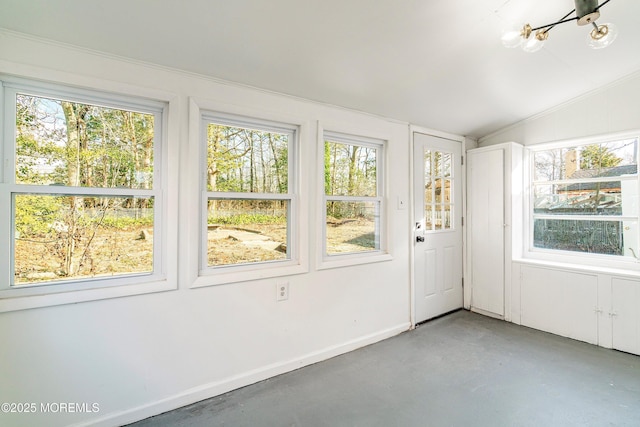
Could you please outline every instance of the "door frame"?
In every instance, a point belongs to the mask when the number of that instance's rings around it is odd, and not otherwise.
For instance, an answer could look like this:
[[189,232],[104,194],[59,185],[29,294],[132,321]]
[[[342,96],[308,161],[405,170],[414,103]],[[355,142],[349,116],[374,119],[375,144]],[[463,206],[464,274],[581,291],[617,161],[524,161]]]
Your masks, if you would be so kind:
[[[411,229],[407,231],[409,235],[410,255],[410,315],[411,329],[415,328],[416,324],[415,301],[416,303],[415,262],[414,226],[416,222],[415,213],[415,202],[414,155],[415,147],[414,134],[419,133],[454,141],[461,143],[461,155],[463,160],[462,173],[462,201],[461,201],[463,221],[462,232],[462,276],[463,280],[467,277],[466,234],[466,225],[463,220],[466,215],[466,169],[467,165],[466,158],[466,152],[468,148],[475,148],[478,143],[463,136],[452,134],[414,125],[409,125],[409,138],[410,142],[409,150],[410,163],[410,221]],[[467,286],[463,286],[463,307],[468,310],[470,307],[470,288]],[[468,147],[469,143],[474,146]]]

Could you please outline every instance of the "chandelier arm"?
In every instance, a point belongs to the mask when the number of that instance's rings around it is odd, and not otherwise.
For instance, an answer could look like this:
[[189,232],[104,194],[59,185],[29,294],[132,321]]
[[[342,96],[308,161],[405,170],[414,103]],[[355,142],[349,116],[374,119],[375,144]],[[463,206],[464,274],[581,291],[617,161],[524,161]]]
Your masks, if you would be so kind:
[[[576,18],[566,19],[573,13],[577,11],[574,9],[568,13],[564,16],[558,21],[553,23],[537,27],[532,29],[531,31],[544,30],[543,32],[548,32],[552,29],[557,25],[562,23],[574,21],[580,19],[576,16]],[[612,0],[606,0],[595,9],[598,10]]]
[[563,23],[574,21],[579,19],[577,16],[573,18],[567,19],[565,19],[566,17],[575,12],[575,10],[573,10],[559,21],[541,26],[534,28],[533,27],[531,31],[535,31],[539,30],[544,29],[544,32],[547,32],[557,25]]

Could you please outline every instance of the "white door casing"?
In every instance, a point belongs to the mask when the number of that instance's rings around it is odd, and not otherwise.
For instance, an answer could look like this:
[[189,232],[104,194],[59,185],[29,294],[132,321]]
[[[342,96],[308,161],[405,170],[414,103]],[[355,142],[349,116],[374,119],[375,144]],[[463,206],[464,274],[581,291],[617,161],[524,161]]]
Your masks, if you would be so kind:
[[461,142],[438,137],[414,131],[413,137],[414,147],[414,215],[415,221],[414,236],[414,302],[415,324],[463,307],[462,275],[463,267],[462,250],[462,193],[463,179],[461,159],[462,149]]

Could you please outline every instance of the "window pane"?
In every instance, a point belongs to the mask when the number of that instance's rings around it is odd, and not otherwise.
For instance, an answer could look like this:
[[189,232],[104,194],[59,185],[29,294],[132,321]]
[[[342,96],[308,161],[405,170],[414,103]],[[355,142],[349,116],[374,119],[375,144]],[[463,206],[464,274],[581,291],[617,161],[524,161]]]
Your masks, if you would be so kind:
[[451,168],[452,157],[451,153],[441,152],[440,151],[441,159],[442,157],[441,162],[442,167],[441,170],[441,174],[443,177],[447,177],[451,176],[452,166]]
[[288,155],[290,134],[221,125],[210,123],[207,128],[207,191],[222,192],[275,193],[281,194],[288,192]]
[[[534,177],[532,207],[534,232],[533,247],[587,253],[635,257],[638,246],[638,230],[637,226],[639,190],[637,168],[637,137],[624,140],[598,143],[542,151],[533,153]],[[594,219],[569,219],[571,215],[589,216]],[[630,217],[634,220],[610,220],[612,216]],[[541,218],[541,216],[557,215],[558,219]],[[543,183],[546,181],[562,181],[553,183]]]
[[14,284],[19,285],[63,280],[82,279],[130,274],[149,273],[153,271],[153,239],[154,231],[153,198],[100,197],[21,194],[14,194],[13,205],[15,220],[14,261]]
[[433,181],[426,183],[425,196],[425,203],[429,204],[430,203],[451,203],[451,190],[452,180],[438,178]]
[[444,181],[442,190],[443,194],[443,202],[446,203],[451,203],[452,179],[445,179]]
[[425,180],[428,180],[434,177],[450,177],[452,173],[452,154],[447,152],[428,150],[430,149],[425,149],[424,154],[425,176]]
[[379,202],[362,202],[328,201],[326,211],[327,222],[326,227],[326,244],[327,254],[336,254],[371,251],[380,249],[380,243],[376,233],[378,220]]
[[427,204],[426,206],[425,204],[425,230],[427,231],[436,229],[435,228],[436,214],[434,211],[435,207],[431,204]]
[[425,173],[425,202],[424,206],[425,212],[425,231],[440,231],[452,229],[451,216],[453,207],[451,202],[452,188],[454,180],[452,176],[452,161],[453,157],[452,153],[425,149],[424,155]]
[[[618,176],[638,173],[636,167],[636,160],[637,140],[635,139],[587,145],[580,147],[578,157],[579,171],[594,171],[586,173],[589,175],[596,172],[599,176]],[[576,177],[575,174],[571,178]]]
[[538,214],[555,215],[634,215],[638,214],[631,209],[623,210],[623,198],[626,203],[636,203],[638,198],[637,181],[623,181],[580,183],[565,185],[541,185],[535,186],[534,195],[534,213]]
[[574,165],[573,167],[575,170],[576,154],[575,148],[566,149],[565,148],[542,151],[534,153],[534,181],[547,181],[565,179],[566,175],[565,170],[566,164]]
[[541,248],[600,254],[619,255],[625,255],[625,248],[629,252],[628,248],[631,241],[625,243],[625,239],[635,241],[636,237],[631,235],[637,232],[637,222],[612,221],[551,219],[534,219],[534,247]]
[[445,210],[443,212],[443,228],[447,230],[452,228],[451,220],[452,216],[452,207],[450,206],[444,206]]
[[424,162],[425,180],[427,181],[433,176],[438,175],[432,169],[432,151],[428,149],[425,149],[424,154]]
[[330,141],[325,141],[325,190],[327,195],[358,196],[373,197],[377,196],[377,149],[375,148]]
[[637,151],[637,139],[630,139],[622,141],[592,144],[579,147],[572,147],[541,151],[534,154],[534,180],[539,181],[574,179],[583,179],[637,175],[636,155]]
[[289,200],[242,200],[214,199],[208,199],[207,232],[207,260],[209,266],[220,266],[290,259],[288,247],[289,239],[287,221],[289,213]]
[[152,189],[153,182],[154,115],[61,100],[18,94],[16,98],[16,182],[20,184],[56,185],[107,188],[119,187],[139,189]]
[[434,221],[435,230],[440,230],[444,229],[444,225],[446,219],[444,215],[443,206],[441,205],[435,205],[434,214],[434,218],[433,223]]
[[435,184],[435,189],[434,187],[435,193],[435,198],[434,202],[439,204],[443,202],[443,184],[444,184],[442,179],[437,179],[434,184]]

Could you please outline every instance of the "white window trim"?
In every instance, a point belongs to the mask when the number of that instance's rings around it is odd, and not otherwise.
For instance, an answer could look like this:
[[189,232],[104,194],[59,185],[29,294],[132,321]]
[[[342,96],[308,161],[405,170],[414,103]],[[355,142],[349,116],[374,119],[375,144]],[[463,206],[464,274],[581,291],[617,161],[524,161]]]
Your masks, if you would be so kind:
[[36,186],[14,184],[15,160],[15,126],[4,126],[0,138],[0,153],[2,160],[0,167],[0,227],[10,227],[9,233],[0,233],[0,312],[10,311],[151,293],[177,289],[177,264],[169,259],[168,247],[174,247],[177,240],[177,226],[172,225],[169,216],[177,217],[177,208],[169,208],[172,199],[176,198],[177,165],[171,165],[168,160],[171,154],[177,156],[177,144],[169,144],[169,121],[175,122],[177,116],[175,112],[176,100],[174,96],[156,91],[152,93],[128,86],[114,89],[113,82],[108,85],[97,82],[89,89],[67,86],[64,82],[50,83],[12,76],[0,75],[0,113],[5,123],[15,123],[15,101],[12,97],[17,91],[41,97],[50,97],[154,114],[159,125],[155,130],[158,136],[154,154],[154,190],[127,190],[127,194],[138,196],[155,196],[157,207],[154,211],[154,272],[145,274],[135,273],[110,277],[48,282],[26,286],[10,287],[13,280],[13,261],[12,193],[23,194],[35,193],[46,194],[89,194],[122,195],[121,191],[104,188],[84,188]]
[[[613,255],[588,253],[539,248],[533,247],[534,216],[531,210],[532,206],[534,184],[533,155],[537,152],[553,149],[587,145],[599,143],[614,142],[626,139],[638,138],[640,143],[640,130],[601,135],[539,144],[525,147],[523,167],[525,179],[525,188],[523,200],[524,206],[523,212],[525,228],[523,232],[524,236],[523,243],[523,255],[524,261],[540,262],[548,265],[565,266],[581,266],[598,269],[605,269],[615,271],[629,271],[640,272],[640,260]],[[610,216],[602,217],[590,217],[586,219],[617,220],[632,219],[640,221],[639,217],[618,216],[614,218]],[[584,216],[574,216],[570,219],[585,219]],[[565,216],[554,216],[553,219],[565,219]],[[611,181],[613,178],[603,178],[603,181]],[[636,179],[640,182],[640,173]]]
[[[183,204],[189,207],[190,213],[187,228],[189,247],[184,250],[186,270],[185,277],[191,288],[197,288],[301,274],[309,271],[308,262],[308,245],[302,244],[303,238],[308,232],[306,201],[302,188],[308,188],[308,178],[301,172],[302,158],[302,148],[307,137],[309,125],[308,121],[292,115],[243,107],[238,105],[221,103],[206,99],[191,97],[189,101],[189,145],[191,154],[190,164],[198,164],[197,168],[190,170],[188,180],[191,188],[198,188]],[[288,193],[263,195],[253,193],[238,193],[206,192],[206,175],[203,169],[206,161],[205,122],[213,120],[240,126],[253,127],[264,124],[266,130],[283,131],[295,131],[295,138],[289,148],[289,184]],[[290,259],[285,260],[210,267],[206,265],[206,234],[204,211],[208,197],[215,194],[215,196],[245,199],[268,197],[266,198],[290,201],[289,212],[289,227]]]
[[[317,259],[317,269],[321,270],[389,261],[394,259],[388,251],[387,224],[389,216],[388,207],[386,201],[387,175],[386,168],[389,136],[383,133],[377,134],[375,130],[356,128],[347,125],[336,123],[328,124],[318,123],[317,147],[318,187],[319,224],[318,237],[319,247]],[[324,185],[324,147],[326,139],[331,139],[342,143],[376,148],[378,151],[376,156],[377,166],[377,195],[368,197],[344,196],[326,196]],[[370,202],[379,202],[379,208],[377,225],[378,229],[379,249],[368,251],[339,254],[327,254],[326,247],[326,206],[327,200],[350,200]]]

